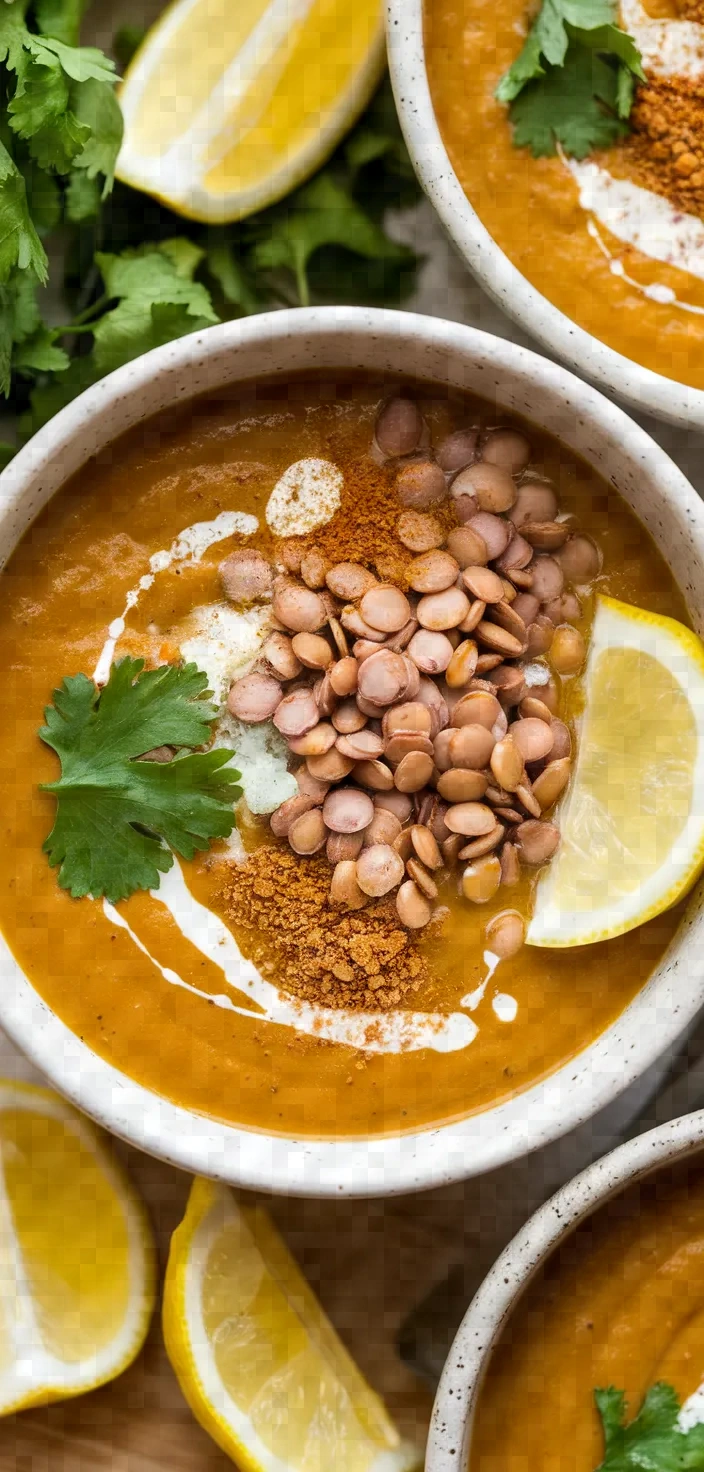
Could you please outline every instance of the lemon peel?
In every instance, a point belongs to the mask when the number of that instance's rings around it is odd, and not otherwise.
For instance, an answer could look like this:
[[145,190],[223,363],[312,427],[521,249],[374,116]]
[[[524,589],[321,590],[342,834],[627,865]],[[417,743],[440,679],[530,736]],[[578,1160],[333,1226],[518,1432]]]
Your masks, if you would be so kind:
[[163,1323],[167,1352],[185,1397],[200,1424],[244,1472],[307,1472],[334,1466],[337,1472],[415,1472],[423,1463],[419,1452],[402,1442],[379,1397],[374,1394],[338,1338],[314,1294],[263,1209],[240,1204],[229,1187],[196,1178],[183,1221],[173,1235],[165,1281]]
[[154,1306],[156,1289],[155,1253],[146,1212],[135,1191],[95,1127],[50,1090],[1,1079],[0,1106],[0,1415],[82,1394],[116,1377],[131,1363],[144,1342]]
[[252,0],[175,0],[152,28],[130,64],[119,93],[126,128],[116,171],[121,181],[152,194],[184,216],[211,223],[232,221],[264,208],[290,192],[322,164],[364,108],[381,77],[384,61],[383,5],[376,0]]
[[584,705],[575,772],[556,819],[561,831],[560,850],[538,885],[534,913],[526,936],[529,944],[548,947],[570,947],[608,939],[640,926],[677,902],[690,889],[704,866],[704,646],[694,633],[679,622],[602,596],[598,601],[584,680]]

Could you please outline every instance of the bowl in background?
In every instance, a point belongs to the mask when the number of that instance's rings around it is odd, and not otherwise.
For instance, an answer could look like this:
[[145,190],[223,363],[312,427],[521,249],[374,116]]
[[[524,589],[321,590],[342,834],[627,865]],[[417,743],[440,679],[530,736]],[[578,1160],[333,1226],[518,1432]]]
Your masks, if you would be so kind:
[[455,173],[435,117],[425,61],[423,18],[425,0],[387,0],[387,39],[391,77],[401,125],[416,174],[448,234],[475,277],[501,308],[551,353],[607,391],[637,409],[686,428],[704,430],[704,392],[661,375],[616,352],[573,321],[530,283],[493,239],[469,201]]
[[494,1264],[475,1295],[463,1319],[447,1359],[436,1394],[426,1454],[425,1472],[465,1472],[470,1454],[474,1416],[491,1355],[519,1301],[538,1271],[578,1224],[628,1186],[642,1181],[660,1167],[682,1161],[699,1151],[704,1143],[704,1109],[665,1123],[626,1142],[567,1183],[526,1222]]

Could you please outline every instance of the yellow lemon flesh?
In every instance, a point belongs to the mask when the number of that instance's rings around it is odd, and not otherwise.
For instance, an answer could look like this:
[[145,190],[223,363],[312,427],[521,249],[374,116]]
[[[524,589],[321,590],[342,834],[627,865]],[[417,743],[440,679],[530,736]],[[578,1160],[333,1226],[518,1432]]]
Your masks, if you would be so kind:
[[598,602],[584,682],[584,702],[575,773],[557,819],[562,837],[557,856],[538,885],[535,910],[526,939],[535,946],[573,947],[623,934],[670,907],[690,888],[704,865],[704,646],[690,630],[676,621],[603,597]]
[[379,1398],[371,1390],[337,1336],[306,1280],[262,1208],[240,1205],[229,1188],[203,1180],[195,1180],[185,1217],[172,1239],[164,1291],[164,1333],[168,1354],[185,1396],[197,1419],[244,1472],[375,1472],[410,1472],[423,1464],[419,1452],[402,1443]]
[[97,1130],[50,1091],[0,1080],[0,1414],[81,1394],[117,1376],[133,1360],[145,1338],[155,1301],[155,1258],[145,1211],[127,1179],[107,1151]]
[[210,223],[236,220],[281,198],[319,167],[364,108],[382,72],[384,52],[382,0],[175,0],[150,32],[129,67],[119,94],[126,130],[116,172],[121,180],[158,197],[179,213]]

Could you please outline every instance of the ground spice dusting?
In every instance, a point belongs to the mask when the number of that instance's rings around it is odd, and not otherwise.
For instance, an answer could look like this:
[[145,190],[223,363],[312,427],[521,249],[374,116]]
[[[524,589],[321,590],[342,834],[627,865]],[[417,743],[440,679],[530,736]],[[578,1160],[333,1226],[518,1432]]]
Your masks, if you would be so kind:
[[652,82],[638,89],[630,120],[633,131],[623,148],[623,163],[628,175],[635,183],[666,198],[687,213],[704,214],[704,89],[677,78]]
[[[345,481],[340,508],[328,523],[307,535],[282,540],[278,543],[276,555],[291,571],[297,571],[302,557],[314,547],[331,566],[341,561],[357,562],[374,569],[380,580],[407,586],[407,571],[414,556],[398,540],[397,527],[401,508],[394,487],[395,463],[392,470],[386,471],[370,461],[356,460],[345,465]],[[433,515],[447,530],[457,523],[450,500],[430,508]]]
[[[619,150],[620,160],[614,172],[621,173],[621,163],[628,177],[642,187],[660,195],[685,212],[704,215],[704,82],[676,77],[649,76],[646,84],[638,86],[629,121],[632,132]],[[685,0],[678,8],[676,19],[704,23],[704,0]]]
[[336,910],[329,902],[330,868],[324,856],[302,860],[286,847],[268,844],[253,851],[244,865],[228,864],[221,897],[234,933],[263,975],[269,975],[289,993],[332,1008],[348,1008],[378,1011],[396,1007],[430,977],[428,967],[412,936],[400,926],[393,897],[378,901],[357,912]]

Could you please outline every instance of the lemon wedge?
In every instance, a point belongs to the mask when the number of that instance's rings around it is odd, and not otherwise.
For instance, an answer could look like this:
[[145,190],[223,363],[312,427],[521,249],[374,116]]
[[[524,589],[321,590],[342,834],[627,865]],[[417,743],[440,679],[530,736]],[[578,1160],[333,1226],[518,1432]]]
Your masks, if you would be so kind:
[[239,1204],[230,1188],[197,1178],[192,1187],[186,1214],[172,1239],[164,1289],[164,1333],[167,1352],[194,1416],[243,1472],[377,1472],[409,1472],[423,1464],[419,1452],[402,1443],[381,1401],[371,1390],[337,1336],[315,1296],[263,1209]]
[[691,887],[704,865],[704,646],[692,631],[675,621],[602,596],[598,601],[584,682],[584,704],[575,772],[557,820],[561,831],[560,850],[538,885],[535,910],[526,936],[529,944],[548,947],[578,946],[620,935],[669,908]]
[[364,108],[381,76],[384,58],[383,6],[380,0],[175,0],[148,34],[127,71],[119,94],[126,128],[116,174],[125,183],[152,194],[183,215],[211,223],[237,220],[280,199],[319,167]]
[[146,1214],[131,1185],[102,1142],[99,1132],[50,1090],[0,1080],[0,1415],[81,1394],[119,1375],[138,1354],[147,1332],[155,1300],[155,1258]]

